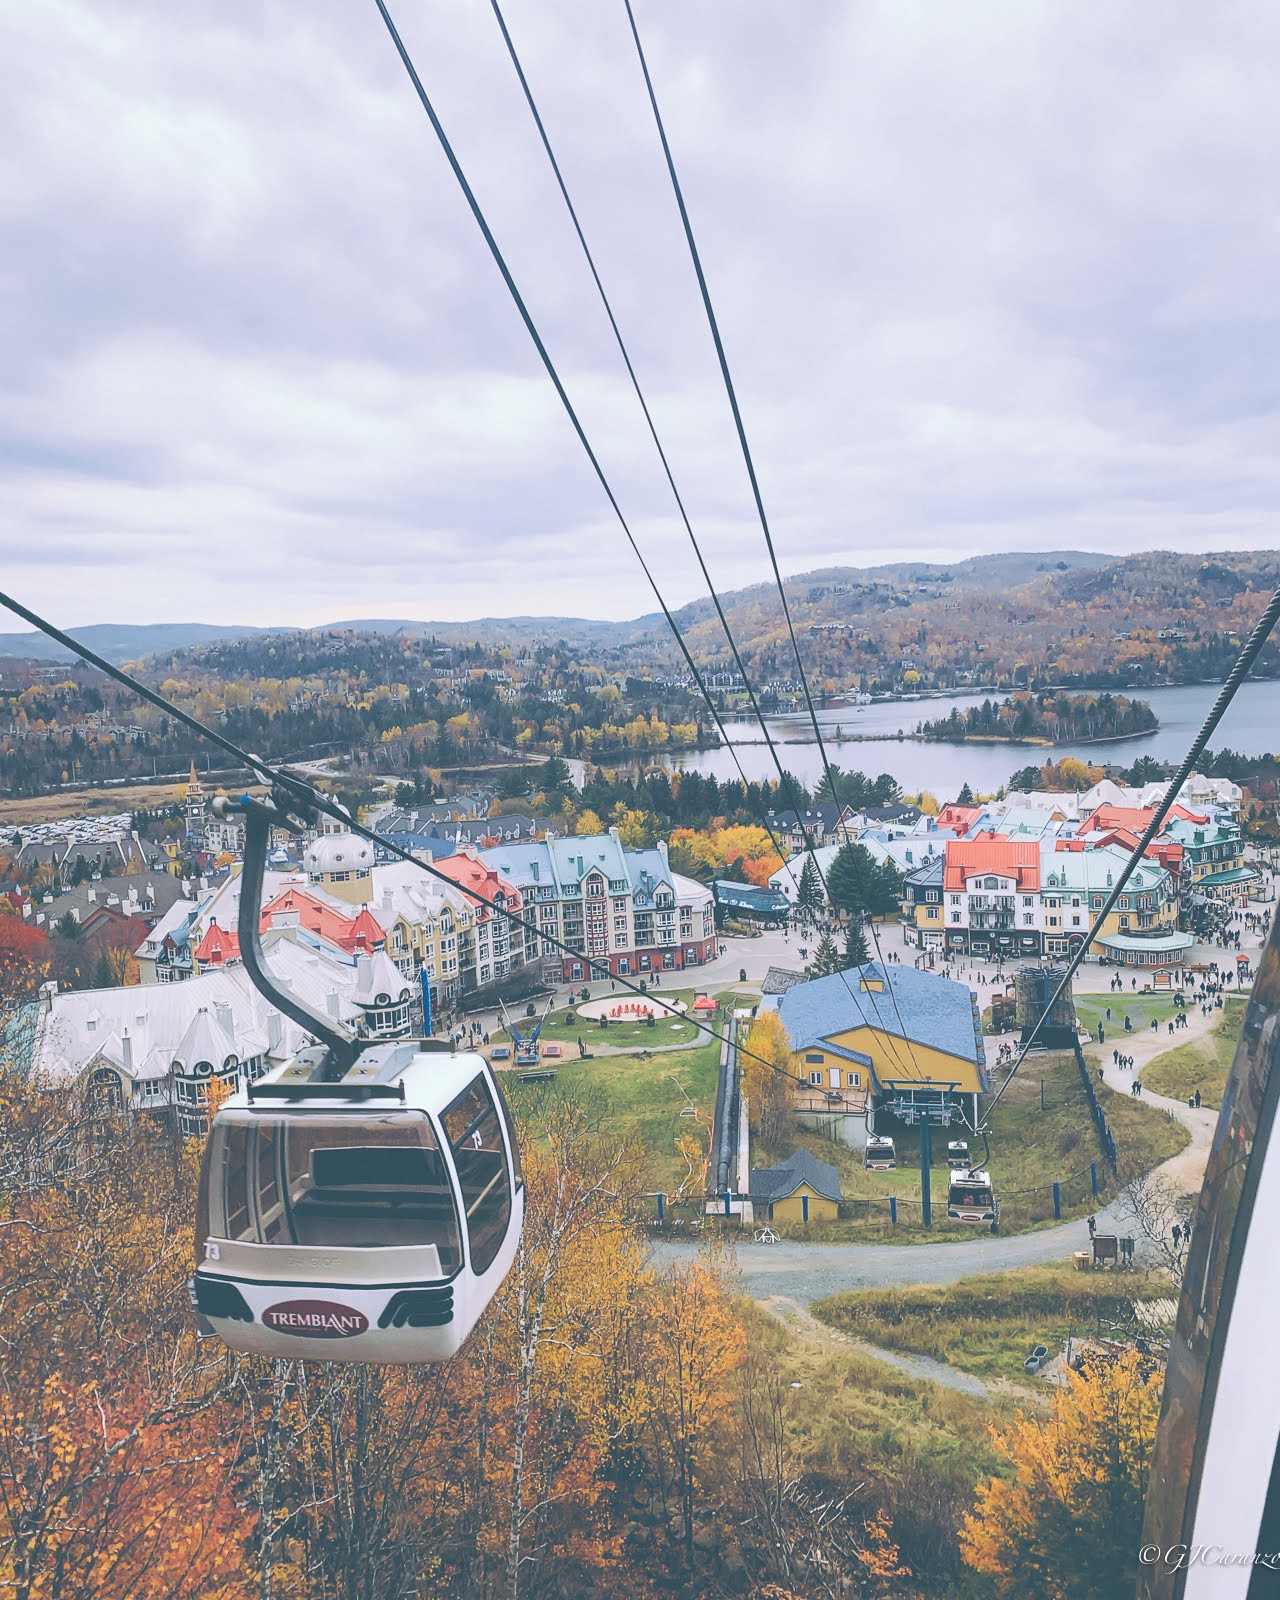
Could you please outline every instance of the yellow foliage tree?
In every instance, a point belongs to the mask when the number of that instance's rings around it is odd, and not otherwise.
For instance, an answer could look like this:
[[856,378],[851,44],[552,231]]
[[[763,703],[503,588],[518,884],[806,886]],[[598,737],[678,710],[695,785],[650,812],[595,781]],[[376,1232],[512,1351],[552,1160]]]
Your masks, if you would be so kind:
[[576,833],[581,836],[590,836],[601,835],[606,831],[604,825],[598,814],[592,810],[588,809],[581,812],[577,820]]
[[1136,1588],[1138,1546],[1162,1389],[1161,1377],[1138,1352],[1112,1359],[1089,1354],[1082,1371],[1069,1373],[1048,1422],[1019,1415],[1008,1428],[991,1428],[996,1449],[1012,1468],[1011,1475],[979,1487],[975,1509],[962,1526],[959,1545],[965,1564],[994,1578],[1001,1593],[1035,1594],[1047,1600],[1128,1600]]
[[751,1027],[741,1059],[743,1063],[743,1089],[748,1101],[749,1122],[766,1144],[777,1147],[785,1137],[791,1116],[794,1075],[794,1058],[785,1028],[776,1012],[768,1011],[760,1015]]

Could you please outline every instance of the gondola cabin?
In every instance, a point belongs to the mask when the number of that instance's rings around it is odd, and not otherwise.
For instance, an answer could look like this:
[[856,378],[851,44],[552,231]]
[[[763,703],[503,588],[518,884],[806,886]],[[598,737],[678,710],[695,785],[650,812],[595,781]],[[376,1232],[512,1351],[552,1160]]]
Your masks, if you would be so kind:
[[896,1153],[894,1141],[886,1136],[870,1135],[867,1140],[864,1161],[865,1168],[869,1170],[884,1171],[896,1170]]
[[998,1226],[1000,1211],[988,1171],[979,1169],[955,1171],[951,1176],[948,1191],[948,1217],[966,1224],[989,1226],[993,1233]]
[[948,1141],[947,1150],[947,1160],[949,1168],[968,1170],[973,1166],[967,1141],[961,1140]]
[[476,1053],[452,1053],[445,1042],[404,1040],[366,1047],[336,1081],[321,1081],[326,1052],[317,1046],[229,1099],[218,1111],[207,1139],[201,1175],[193,1295],[203,1333],[216,1333],[232,1349],[269,1357],[303,1357],[350,1362],[422,1363],[443,1360],[457,1352],[509,1271],[520,1239],[525,1200],[518,1148],[502,1093],[488,1064]]

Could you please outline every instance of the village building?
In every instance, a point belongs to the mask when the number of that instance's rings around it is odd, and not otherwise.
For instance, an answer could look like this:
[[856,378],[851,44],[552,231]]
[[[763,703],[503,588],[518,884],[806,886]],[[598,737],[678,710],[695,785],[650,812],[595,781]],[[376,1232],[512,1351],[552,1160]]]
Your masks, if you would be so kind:
[[792,986],[776,1000],[764,999],[761,1006],[776,1009],[795,1055],[796,1071],[808,1081],[795,1089],[798,1121],[851,1145],[862,1144],[868,1124],[898,1118],[910,1121],[945,1103],[959,1104],[971,1126],[976,1122],[978,1096],[987,1090],[986,1056],[975,998],[965,985],[916,968],[869,963],[835,975]]

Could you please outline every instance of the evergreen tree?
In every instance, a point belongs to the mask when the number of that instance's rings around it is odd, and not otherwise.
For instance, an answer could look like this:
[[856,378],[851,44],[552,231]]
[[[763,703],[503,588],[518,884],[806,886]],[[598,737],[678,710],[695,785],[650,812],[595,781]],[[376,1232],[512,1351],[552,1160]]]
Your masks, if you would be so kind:
[[965,781],[955,803],[962,805],[970,805],[974,803],[974,799],[972,791],[969,784]]
[[846,932],[843,960],[841,964],[844,969],[861,966],[870,960],[865,932],[860,921],[854,920],[849,925]]
[[797,904],[800,909],[812,914],[820,910],[823,902],[823,893],[820,875],[812,853],[806,855],[797,890]]
[[824,932],[818,942],[810,967],[811,977],[818,978],[834,975],[842,970],[844,965],[841,959],[835,941],[829,932]]

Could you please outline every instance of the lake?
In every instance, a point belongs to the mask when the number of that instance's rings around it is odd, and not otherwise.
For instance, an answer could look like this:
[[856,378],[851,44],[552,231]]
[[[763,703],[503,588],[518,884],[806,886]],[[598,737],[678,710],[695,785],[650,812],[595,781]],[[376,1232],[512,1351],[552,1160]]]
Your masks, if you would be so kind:
[[[928,789],[943,799],[953,798],[966,781],[976,791],[994,791],[1022,766],[1071,755],[1095,764],[1110,762],[1130,764],[1145,754],[1162,761],[1180,761],[1220,690],[1216,684],[1133,690],[1132,697],[1149,702],[1161,725],[1154,733],[1119,741],[1041,746],[930,743],[892,736],[909,732],[921,721],[948,716],[953,705],[961,710],[1004,695],[962,695],[880,702],[867,706],[818,711],[827,753],[834,764],[872,774],[891,773],[906,793]],[[1280,682],[1245,682],[1210,742],[1211,750],[1230,748],[1249,756],[1280,750]],[[821,778],[823,765],[807,718],[803,713],[768,718],[782,764],[811,789]],[[725,723],[747,778],[757,780],[776,775],[769,752],[754,722]],[[732,753],[726,748],[648,759],[643,765],[709,773],[720,779],[738,776]]]

